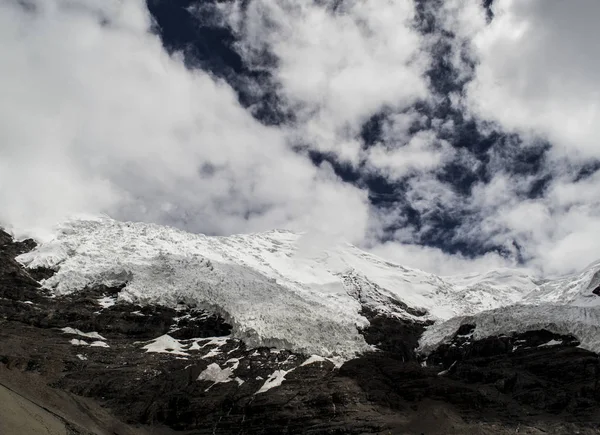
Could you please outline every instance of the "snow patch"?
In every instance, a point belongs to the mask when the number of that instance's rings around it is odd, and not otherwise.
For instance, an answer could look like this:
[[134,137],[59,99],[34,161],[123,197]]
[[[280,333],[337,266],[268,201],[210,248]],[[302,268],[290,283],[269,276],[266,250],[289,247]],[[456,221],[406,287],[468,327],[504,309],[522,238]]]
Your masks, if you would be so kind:
[[204,380],[211,381],[215,383],[222,383],[231,381],[231,376],[233,373],[233,368],[228,368],[222,369],[219,365],[215,363],[210,363],[207,367],[198,377],[198,380]]
[[558,345],[562,345],[564,341],[560,340],[553,340],[555,339],[551,340],[546,343],[540,345],[537,347],[546,347]]
[[321,362],[326,361],[326,359],[318,355],[311,355],[308,359],[303,362],[300,366],[304,366],[312,364],[317,362]]
[[[221,368],[217,363],[212,363],[207,366],[207,368],[198,376],[197,380],[210,381],[214,383],[205,390],[206,392],[216,384],[221,383],[227,383],[232,381],[236,381],[240,385],[244,383],[244,381],[237,377],[233,378],[234,372],[238,365],[236,363],[231,367]],[[230,361],[226,362],[229,363]]]
[[222,353],[220,349],[218,347],[214,347],[216,348],[211,349],[208,353],[201,357],[205,359],[212,358],[221,354]]
[[277,370],[270,375],[265,382],[261,387],[255,394],[263,393],[271,389],[281,385],[284,380],[286,375],[294,369],[288,370]]
[[167,353],[177,355],[182,355],[186,356],[188,355],[185,351],[185,345],[183,345],[177,340],[167,334],[166,334],[153,340],[149,343],[142,347],[149,353]]
[[228,360],[227,360],[225,364],[232,364],[231,368],[233,369],[231,370],[235,370],[238,368],[240,361],[240,359],[238,358],[232,358]]
[[201,347],[203,348],[207,346],[215,346],[220,347],[226,344],[229,339],[231,338],[227,337],[214,337],[210,338],[206,338],[198,339],[196,340],[203,343]]
[[61,331],[66,334],[70,334],[82,336],[88,338],[96,339],[101,340],[107,340],[97,332],[88,332],[90,333],[83,332],[77,329],[69,327],[65,327],[61,329]]
[[105,342],[101,341],[95,341],[90,344],[91,347],[100,347],[107,348],[111,347]]
[[105,309],[115,305],[116,303],[116,297],[105,296],[107,297],[98,298],[98,303]]
[[77,339],[71,339],[70,342],[72,345],[77,346],[87,346],[88,344],[86,341]]
[[457,363],[457,361],[454,361],[449,368],[438,373],[437,376],[443,376],[447,375],[450,371]]

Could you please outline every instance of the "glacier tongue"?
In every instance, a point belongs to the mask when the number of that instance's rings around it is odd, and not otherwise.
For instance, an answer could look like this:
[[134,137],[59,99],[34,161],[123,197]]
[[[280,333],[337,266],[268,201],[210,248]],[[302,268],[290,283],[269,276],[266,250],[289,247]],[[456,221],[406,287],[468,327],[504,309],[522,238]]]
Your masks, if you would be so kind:
[[568,305],[544,304],[540,305],[514,305],[487,311],[471,316],[461,316],[433,325],[425,331],[420,341],[419,353],[428,354],[441,344],[449,342],[454,336],[461,325],[469,324],[475,326],[473,336],[476,340],[494,336],[538,330],[545,330],[558,334],[575,336],[579,341],[582,348],[595,352],[600,354],[600,310],[596,308],[581,307]]
[[[558,334],[575,336],[580,342],[580,347],[600,354],[600,262],[594,262],[581,272],[567,275],[551,280],[545,280],[532,287],[524,286],[528,291],[524,292],[519,299],[504,307],[485,311],[468,316],[459,316],[432,326],[424,333],[420,341],[420,352],[427,354],[439,345],[450,341],[460,326],[467,324],[475,326],[474,339],[480,339],[490,336],[525,332],[529,330],[546,330]],[[518,282],[524,278],[514,274],[503,273],[509,279]],[[482,277],[477,277],[479,284],[483,282]]]
[[[315,250],[306,236],[286,231],[273,231],[255,234],[215,237],[193,234],[158,225],[117,221],[107,218],[67,221],[58,228],[54,239],[19,257],[19,261],[31,268],[48,267],[57,270],[56,274],[42,283],[57,294],[66,294],[96,285],[116,286],[126,284],[118,299],[139,303],[154,303],[174,306],[181,302],[221,313],[233,326],[233,334],[250,344],[283,347],[310,354],[350,357],[370,348],[358,330],[369,324],[361,312],[363,306],[393,316],[440,320],[472,314],[520,302],[535,304],[541,301],[560,299],[565,291],[565,283],[537,285],[530,275],[522,271],[501,270],[482,275],[443,277],[391,263],[348,244],[341,244]],[[575,293],[586,290],[597,277],[592,267],[580,277]],[[571,294],[573,303],[580,300]]]

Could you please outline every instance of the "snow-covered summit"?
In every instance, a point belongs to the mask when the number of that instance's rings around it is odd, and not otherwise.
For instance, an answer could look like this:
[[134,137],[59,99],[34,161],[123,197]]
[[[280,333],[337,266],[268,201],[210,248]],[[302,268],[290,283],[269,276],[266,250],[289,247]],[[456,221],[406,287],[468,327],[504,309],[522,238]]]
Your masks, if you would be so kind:
[[526,274],[501,271],[486,274],[444,278],[389,262],[348,244],[337,244],[318,250],[308,236],[285,231],[272,231],[256,234],[216,237],[192,234],[167,227],[142,223],[119,222],[108,218],[69,221],[58,228],[54,239],[19,257],[19,261],[31,268],[48,267],[58,271],[43,284],[58,294],[76,292],[88,286],[103,284],[109,286],[125,285],[118,298],[139,303],[159,303],[173,306],[181,302],[218,311],[233,325],[233,334],[253,345],[274,345],[312,354],[350,356],[369,348],[358,329],[368,325],[368,320],[360,314],[365,305],[391,315],[410,317],[410,313],[401,308],[402,304],[426,310],[431,320],[442,320],[497,308],[519,302],[536,303],[535,298],[526,296],[542,292],[547,299],[550,289],[564,289],[563,283],[554,287],[539,286]]
[[537,286],[523,298],[523,302],[536,304],[541,303],[552,303],[565,304],[583,307],[600,307],[600,260],[586,267],[582,272],[566,275],[556,279],[543,282]]

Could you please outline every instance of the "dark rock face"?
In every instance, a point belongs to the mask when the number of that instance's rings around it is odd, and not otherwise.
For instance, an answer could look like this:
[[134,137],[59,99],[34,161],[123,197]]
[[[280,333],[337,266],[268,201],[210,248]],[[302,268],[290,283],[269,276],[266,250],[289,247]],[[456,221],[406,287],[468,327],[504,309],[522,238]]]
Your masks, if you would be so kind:
[[477,387],[479,397],[474,399],[482,409],[516,416],[525,408],[530,415],[539,415],[543,413],[566,416],[570,420],[599,422],[597,407],[600,400],[600,360],[597,355],[577,347],[580,343],[572,336],[563,336],[544,330],[530,331],[509,336],[491,337],[477,341],[471,340],[474,325],[463,325],[450,343],[442,345],[428,357],[427,363],[446,368],[444,374],[448,379]]
[[518,354],[525,352],[529,353],[535,348],[552,347],[577,347],[580,343],[576,338],[569,335],[565,336],[553,333],[546,330],[537,330],[514,334],[510,336],[499,336],[476,340],[471,339],[476,326],[467,324],[460,327],[451,341],[438,347],[435,352],[428,356],[427,363],[441,365],[447,368],[455,362],[477,358],[495,357],[503,355]]
[[375,346],[379,349],[394,355],[404,361],[414,361],[417,357],[415,350],[418,346],[419,339],[426,327],[432,323],[424,321],[420,322],[416,321],[412,321],[400,318],[392,318],[369,308],[364,307],[361,314],[369,320],[370,325],[361,331],[367,343]]
[[[13,257],[34,247],[33,241],[16,242],[0,231],[0,388],[15,379],[29,380],[46,392],[33,400],[43,401],[47,393],[67,397],[95,423],[70,424],[71,433],[162,434],[178,432],[188,434],[397,434],[447,434],[548,433],[595,433],[600,427],[599,361],[597,355],[578,348],[574,337],[558,336],[547,331],[532,331],[522,334],[472,341],[473,325],[460,327],[451,343],[441,346],[424,361],[415,352],[420,335],[428,325],[423,321],[392,317],[365,305],[362,312],[371,322],[362,332],[366,341],[380,349],[335,367],[334,363],[283,350],[248,348],[242,341],[229,337],[231,327],[218,315],[186,307],[139,306],[116,301],[121,288],[93,287],[69,296],[50,297],[37,281],[52,274],[53,270],[25,271]],[[168,333],[162,353],[147,352],[147,346]],[[123,423],[109,422],[88,399],[103,406]],[[71,332],[98,333],[103,339]],[[406,309],[417,320],[423,313]]]

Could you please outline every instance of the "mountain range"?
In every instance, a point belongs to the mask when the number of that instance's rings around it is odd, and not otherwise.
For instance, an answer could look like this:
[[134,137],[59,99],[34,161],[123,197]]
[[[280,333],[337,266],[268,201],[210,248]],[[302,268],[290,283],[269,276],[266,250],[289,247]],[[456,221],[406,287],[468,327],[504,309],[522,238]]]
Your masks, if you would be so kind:
[[[218,237],[193,234],[154,224],[123,222],[103,217],[68,221],[57,227],[53,237],[38,245],[34,240],[16,241],[3,232],[1,261],[2,325],[0,385],[7,399],[0,415],[10,415],[26,401],[43,421],[51,420],[73,433],[375,433],[511,433],[520,428],[527,433],[595,433],[600,422],[598,385],[600,341],[600,262],[593,263],[581,272],[552,279],[538,277],[525,270],[502,269],[480,274],[440,276],[390,262],[349,244],[329,240],[325,237],[278,230],[254,234]],[[5,430],[14,430],[19,420],[5,418]]]

